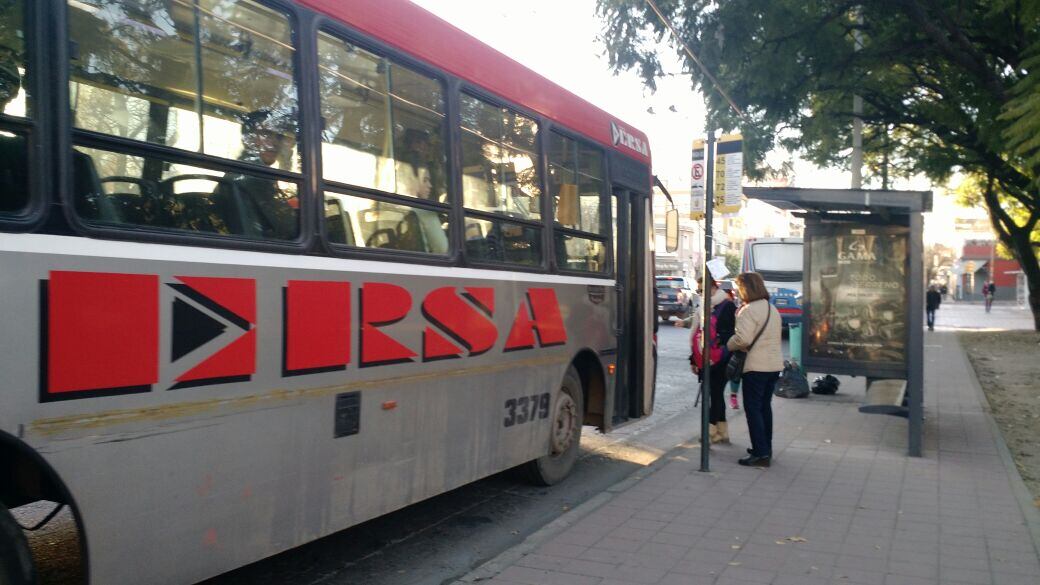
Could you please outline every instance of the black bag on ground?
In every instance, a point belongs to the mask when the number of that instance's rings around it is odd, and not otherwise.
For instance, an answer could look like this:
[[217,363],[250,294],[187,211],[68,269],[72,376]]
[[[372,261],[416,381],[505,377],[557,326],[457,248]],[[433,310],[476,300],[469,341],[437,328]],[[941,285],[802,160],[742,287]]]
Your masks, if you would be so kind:
[[784,369],[779,379],[774,395],[783,398],[804,398],[808,397],[810,390],[808,382],[805,376],[801,373],[800,368],[785,360],[784,365]]
[[829,374],[815,379],[812,385],[811,393],[822,395],[831,395],[836,394],[840,385],[840,380]]

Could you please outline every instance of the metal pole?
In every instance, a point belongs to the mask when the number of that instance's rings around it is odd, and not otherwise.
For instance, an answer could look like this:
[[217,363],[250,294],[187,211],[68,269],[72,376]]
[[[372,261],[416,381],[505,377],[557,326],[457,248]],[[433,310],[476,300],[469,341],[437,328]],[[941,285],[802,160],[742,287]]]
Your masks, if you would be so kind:
[[923,324],[924,275],[923,266],[923,218],[920,212],[910,213],[909,254],[909,328],[907,357],[908,363],[908,372],[907,387],[909,407],[908,436],[908,454],[912,457],[922,457],[924,411],[923,406]]
[[700,471],[705,472],[710,471],[709,451],[710,439],[709,427],[710,401],[710,341],[711,289],[712,280],[707,264],[713,252],[713,231],[712,226],[714,202],[714,159],[714,127],[709,122],[707,131],[706,152],[705,193],[705,218],[704,251],[702,262],[702,292],[701,303],[703,316],[702,323],[702,370],[700,391],[702,399],[701,404],[701,462]]

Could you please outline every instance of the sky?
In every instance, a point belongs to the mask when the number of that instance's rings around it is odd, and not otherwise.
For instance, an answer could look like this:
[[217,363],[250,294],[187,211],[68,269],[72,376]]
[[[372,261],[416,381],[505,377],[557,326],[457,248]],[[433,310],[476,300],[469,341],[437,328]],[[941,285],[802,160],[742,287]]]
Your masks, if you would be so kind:
[[[529,68],[647,134],[654,159],[654,172],[671,184],[676,182],[688,187],[691,142],[694,137],[703,135],[704,98],[690,90],[689,78],[680,75],[659,80],[656,94],[646,90],[639,75],[629,72],[614,75],[609,67],[602,42],[597,41],[602,21],[595,16],[596,0],[526,0],[519,2],[500,0],[485,0],[479,3],[450,0],[412,0],[423,7]],[[670,72],[680,73],[678,62],[673,61]]]
[[[635,72],[614,73],[610,68],[600,36],[603,22],[595,14],[596,0],[484,0],[480,3],[457,0],[412,0],[416,3],[529,68],[647,134],[654,161],[654,172],[672,189],[689,189],[690,145],[694,138],[704,136],[704,97],[691,89],[689,77],[682,74],[678,58],[670,46],[662,44],[661,56],[667,76],[658,80],[658,91],[650,92]],[[792,186],[842,188],[850,186],[850,172],[833,169],[821,169],[796,158]],[[926,222],[926,241],[940,240],[960,210],[938,190],[935,197],[937,216],[943,216],[943,222]],[[910,181],[896,181],[892,188],[923,190],[936,188],[921,177]]]

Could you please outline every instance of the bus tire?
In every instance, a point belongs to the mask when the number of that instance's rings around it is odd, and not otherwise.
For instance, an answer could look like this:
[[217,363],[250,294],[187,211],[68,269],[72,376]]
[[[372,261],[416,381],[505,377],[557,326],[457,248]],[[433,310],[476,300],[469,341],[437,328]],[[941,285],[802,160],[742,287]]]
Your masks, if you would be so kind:
[[563,480],[572,470],[579,454],[584,409],[583,390],[579,374],[571,365],[567,370],[562,381],[560,391],[550,414],[549,453],[525,464],[525,472],[531,482],[545,486],[553,485]]
[[22,529],[5,506],[0,505],[0,585],[35,585],[37,581],[30,549]]

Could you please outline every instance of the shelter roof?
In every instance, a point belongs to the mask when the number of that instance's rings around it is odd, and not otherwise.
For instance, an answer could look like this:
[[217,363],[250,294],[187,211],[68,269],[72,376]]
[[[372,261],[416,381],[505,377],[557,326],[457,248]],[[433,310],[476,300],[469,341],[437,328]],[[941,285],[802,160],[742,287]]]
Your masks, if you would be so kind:
[[863,189],[822,189],[779,187],[745,187],[742,192],[749,198],[761,200],[780,209],[791,211],[818,212],[838,212],[907,213],[930,212],[932,208],[932,191],[869,190]]

